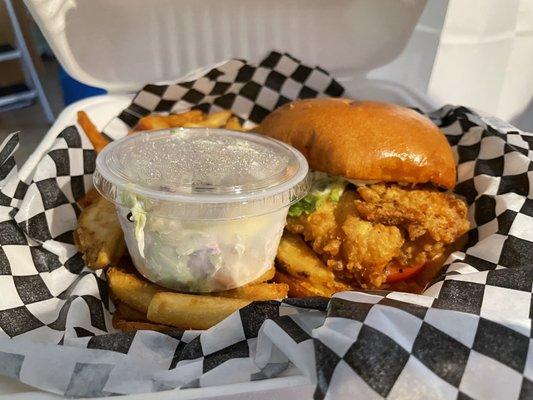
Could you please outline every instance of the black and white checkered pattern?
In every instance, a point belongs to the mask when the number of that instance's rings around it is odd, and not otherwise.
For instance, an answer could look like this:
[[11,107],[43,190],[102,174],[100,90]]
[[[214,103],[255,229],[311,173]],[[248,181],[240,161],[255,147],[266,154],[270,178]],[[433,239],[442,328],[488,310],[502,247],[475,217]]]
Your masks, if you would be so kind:
[[[92,320],[92,334],[106,333],[111,325],[105,322],[101,291],[105,286],[99,275],[82,272],[84,265],[81,255],[75,247],[72,236],[79,210],[76,203],[92,185],[91,179],[94,168],[95,153],[88,139],[80,135],[75,127],[69,127],[61,133],[36,168],[30,184],[26,184],[18,180],[14,163],[3,164],[12,166],[10,178],[1,190],[5,205],[0,211],[0,290],[2,294],[0,301],[0,336],[23,338],[30,340],[48,340],[57,343],[65,339],[67,327],[67,314],[70,307],[81,302],[94,316]],[[68,293],[71,286],[79,287],[82,282],[87,287],[93,286],[98,290],[84,292],[80,295]],[[13,148],[18,141],[16,134],[7,139],[7,148]]]
[[[468,398],[520,399],[530,398],[533,362],[528,355],[531,327],[530,310],[533,269],[519,267],[511,270],[496,270],[449,276],[423,297],[397,293],[361,293],[349,292],[336,295],[330,302],[325,324],[316,331],[318,375],[316,397],[321,398],[327,393],[335,399],[339,390],[359,390],[363,398],[440,398],[445,399]],[[341,340],[331,333],[343,334]],[[416,386],[416,397],[410,395]],[[320,362],[324,356],[328,362]],[[317,351],[326,347],[328,351]]]
[[446,107],[429,115],[442,128],[458,157],[458,183],[455,191],[467,199],[473,227],[469,233],[469,242],[465,251],[453,253],[442,276],[421,296],[391,292],[337,294],[331,301],[324,325],[316,330],[317,384],[316,397],[345,398],[350,393],[357,392],[363,398],[435,398],[524,399],[533,397],[533,359],[530,353],[533,275],[532,160],[533,135],[516,131],[497,130],[468,109],[461,107]]
[[[388,292],[345,292],[331,299],[293,299],[252,303],[208,331],[114,333],[106,284],[100,273],[87,270],[72,238],[79,210],[75,202],[89,190],[96,156],[87,138],[74,126],[65,129],[37,165],[29,182],[19,181],[13,155],[19,141],[16,135],[9,136],[0,149],[0,373],[46,391],[73,397],[155,392],[172,388],[194,388],[265,379],[277,376],[304,375],[316,384],[315,398],[362,398],[527,399],[533,397],[533,354],[530,350],[533,272],[533,238],[532,159],[533,135],[517,131],[494,119],[482,118],[466,108],[447,106],[429,115],[445,132],[459,160],[457,193],[467,198],[472,225],[466,250],[453,253],[447,261],[445,271],[423,295]],[[342,94],[343,88],[321,69],[307,67],[290,56],[273,52],[257,65],[233,59],[212,69],[196,80],[170,85],[146,85],[130,106],[108,124],[104,132],[113,139],[125,135],[141,116],[153,111],[165,113],[197,107],[207,110],[230,109],[246,123],[259,122],[269,111],[291,99]],[[52,361],[63,368],[49,370]]]
[[320,96],[339,97],[344,91],[343,87],[325,71],[318,67],[313,68],[305,65],[290,55],[272,52],[257,65],[248,64],[243,60],[231,60],[212,69],[197,79],[170,85],[146,85],[135,97],[131,105],[105,127],[104,132],[109,138],[116,139],[126,135],[137,123],[140,118],[151,113],[173,113],[193,108],[209,112],[224,110],[230,110],[246,123],[258,123],[272,110],[296,98],[310,98]]

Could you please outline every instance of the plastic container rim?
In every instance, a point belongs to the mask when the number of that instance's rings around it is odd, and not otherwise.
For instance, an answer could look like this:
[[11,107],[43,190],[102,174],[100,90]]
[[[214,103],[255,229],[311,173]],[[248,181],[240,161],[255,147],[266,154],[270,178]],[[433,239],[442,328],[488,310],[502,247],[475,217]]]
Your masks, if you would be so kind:
[[[216,128],[172,128],[153,131],[141,131],[133,135],[129,135],[110,143],[98,154],[93,179],[94,185],[101,194],[108,198],[102,191],[98,179],[98,174],[105,181],[113,185],[118,189],[155,200],[166,201],[176,203],[191,203],[212,204],[235,203],[244,203],[273,197],[289,191],[305,181],[309,170],[308,162],[301,152],[289,145],[276,139],[251,132],[242,132]],[[289,179],[276,185],[262,189],[260,188],[247,193],[218,193],[206,192],[184,193],[171,193],[146,187],[140,184],[130,182],[110,169],[106,162],[106,156],[117,147],[129,141],[138,140],[140,136],[149,136],[153,138],[157,135],[163,136],[165,134],[177,131],[191,131],[206,134],[210,133],[221,134],[260,144],[275,144],[283,148],[294,156],[298,169]],[[280,204],[280,208],[294,203],[303,197],[305,193],[285,204]],[[110,199],[115,203],[115,199]]]

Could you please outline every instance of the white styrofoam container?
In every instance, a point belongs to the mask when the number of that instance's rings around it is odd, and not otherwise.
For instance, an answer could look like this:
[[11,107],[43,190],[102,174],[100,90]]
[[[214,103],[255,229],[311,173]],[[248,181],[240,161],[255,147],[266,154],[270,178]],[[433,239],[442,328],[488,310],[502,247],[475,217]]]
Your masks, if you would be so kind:
[[[174,81],[188,72],[233,57],[256,60],[272,49],[286,51],[308,64],[319,65],[333,74],[344,86],[348,97],[388,101],[429,110],[436,108],[435,103],[422,94],[395,83],[366,79],[367,73],[394,60],[405,47],[424,8],[426,0],[202,0],[138,0],[118,1],[98,0],[24,0],[61,64],[70,75],[83,83],[107,89],[109,94],[81,100],[65,108],[37,148],[20,170],[22,180],[28,176],[61,130],[76,123],[76,111],[84,109],[99,129],[129,104],[135,92],[147,83]],[[208,388],[121,397],[125,399],[198,399],[203,398],[238,399],[280,399],[297,394],[311,398],[313,388],[303,375]],[[5,392],[9,399],[56,399],[54,395],[31,391],[4,378],[0,378],[0,399]]]
[[255,60],[273,48],[286,51],[310,64],[318,64],[339,78],[360,76],[395,59],[406,45],[423,10],[426,0],[213,0],[137,0],[119,1],[97,0],[24,0],[31,13],[60,62],[69,74],[81,82],[106,89],[110,92],[125,92],[138,90],[144,83],[173,80],[189,71],[233,57]]

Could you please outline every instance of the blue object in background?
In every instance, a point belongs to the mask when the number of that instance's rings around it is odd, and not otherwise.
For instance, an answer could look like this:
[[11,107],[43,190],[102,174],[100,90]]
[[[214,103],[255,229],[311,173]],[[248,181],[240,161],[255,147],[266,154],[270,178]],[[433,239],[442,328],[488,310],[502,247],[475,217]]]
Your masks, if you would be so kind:
[[59,79],[63,94],[64,105],[67,106],[70,104],[82,99],[84,98],[107,93],[104,89],[94,87],[86,85],[76,80],[69,75],[67,73],[62,67],[60,67],[59,74]]

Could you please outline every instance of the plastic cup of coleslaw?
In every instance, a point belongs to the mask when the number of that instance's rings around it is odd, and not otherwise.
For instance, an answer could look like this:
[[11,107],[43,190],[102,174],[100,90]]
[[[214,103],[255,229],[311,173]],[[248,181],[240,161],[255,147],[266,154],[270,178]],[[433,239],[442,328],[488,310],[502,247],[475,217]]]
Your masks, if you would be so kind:
[[222,291],[244,285],[258,278],[272,267],[290,205],[302,198],[309,188],[307,162],[301,153],[286,144],[258,134],[237,132],[221,129],[191,128],[179,128],[152,132],[143,132],[117,140],[106,146],[98,156],[93,177],[96,188],[103,196],[115,204],[128,249],[137,270],[149,280],[167,288],[192,293]]

